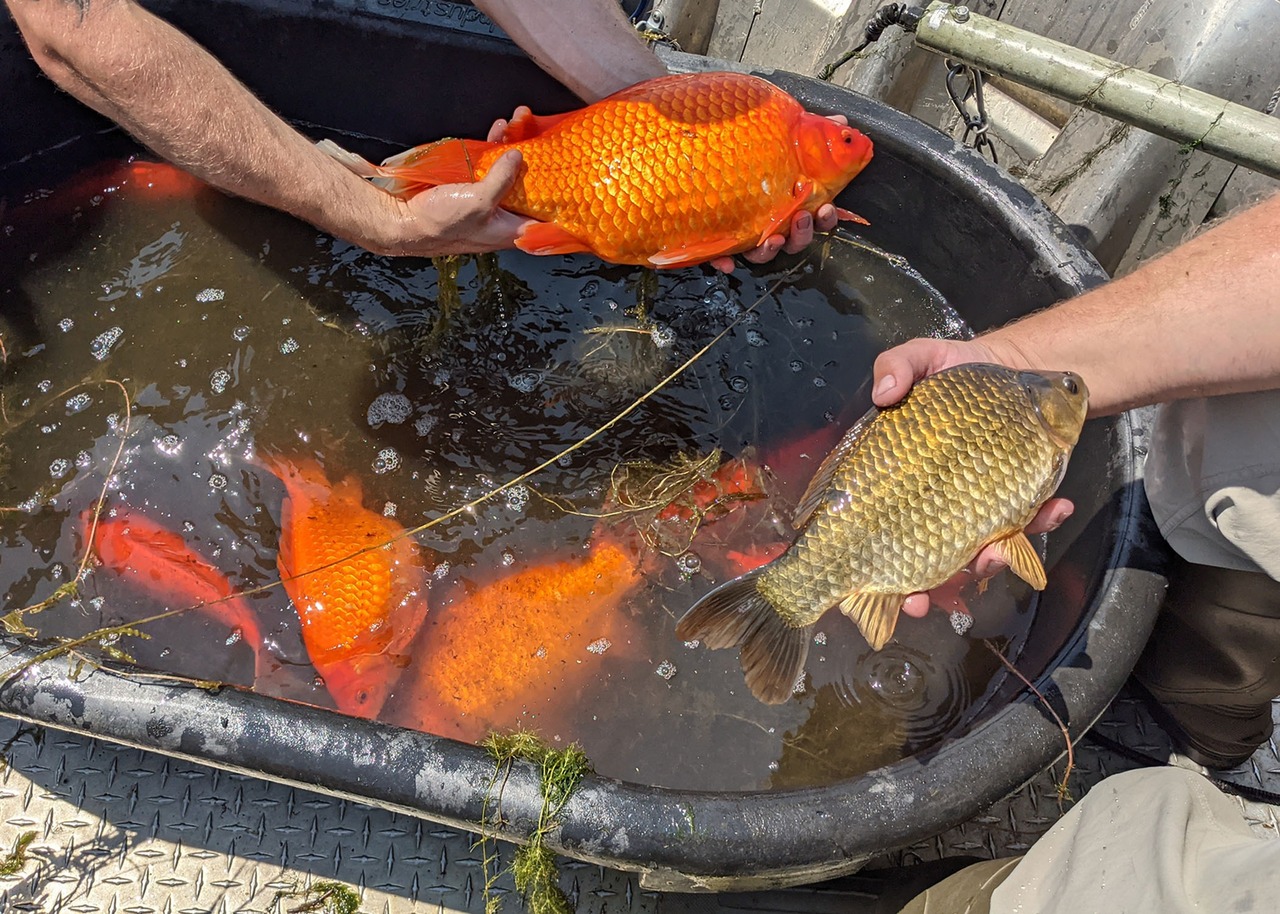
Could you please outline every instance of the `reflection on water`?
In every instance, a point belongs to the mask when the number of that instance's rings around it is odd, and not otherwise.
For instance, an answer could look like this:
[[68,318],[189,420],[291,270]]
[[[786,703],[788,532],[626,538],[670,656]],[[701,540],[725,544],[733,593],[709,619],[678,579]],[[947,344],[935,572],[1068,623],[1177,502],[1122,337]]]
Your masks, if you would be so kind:
[[[276,214],[191,185],[165,170],[110,163],[49,191],[12,200],[0,220],[0,333],[5,349],[0,505],[19,508],[0,514],[0,587],[7,611],[43,599],[74,575],[85,546],[80,516],[106,485],[108,508],[128,508],[169,529],[248,598],[275,670],[259,691],[332,707],[332,699],[308,658],[297,611],[277,583],[284,488],[258,455],[316,461],[329,479],[358,478],[364,507],[411,529],[430,561],[413,644],[396,662],[382,718],[473,739],[486,728],[535,727],[554,743],[580,742],[601,774],[678,788],[739,789],[818,783],[849,776],[933,744],[984,691],[996,664],[980,643],[955,635],[945,617],[901,621],[895,643],[877,656],[835,612],[820,623],[804,690],[785,706],[763,706],[748,694],[735,654],[678,642],[673,623],[696,598],[785,540],[793,504],[827,449],[868,404],[866,385],[875,353],[909,336],[968,332],[931,288],[902,265],[860,245],[835,241],[800,258],[725,277],[707,268],[655,273],[573,257],[535,258],[516,253],[443,262],[380,258]],[[644,523],[700,521],[687,552],[671,555],[647,545],[636,519],[610,513],[619,465],[672,465],[720,450],[759,474],[765,496],[728,500],[723,476],[679,510],[651,510]],[[122,644],[143,667],[253,686],[254,654],[214,612],[185,612],[144,626],[152,638]],[[76,597],[30,620],[44,636],[70,636],[179,607],[178,600],[97,568]],[[1019,637],[1031,617],[1025,592],[994,588],[978,600],[986,636]],[[546,469],[484,501],[484,494],[547,461]],[[707,353],[661,388],[658,383],[723,332]],[[569,447],[610,422],[609,429],[573,451]],[[66,173],[46,163],[46,184]]]

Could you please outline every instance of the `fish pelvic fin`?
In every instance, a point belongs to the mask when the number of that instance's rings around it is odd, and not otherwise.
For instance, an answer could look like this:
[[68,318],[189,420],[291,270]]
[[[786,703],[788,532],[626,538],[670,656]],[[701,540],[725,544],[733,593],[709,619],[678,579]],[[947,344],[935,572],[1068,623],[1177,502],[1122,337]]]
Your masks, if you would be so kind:
[[789,625],[772,604],[757,590],[756,582],[760,574],[759,569],[721,585],[697,601],[679,622],[675,631],[682,640],[700,640],[712,649],[741,646],[740,659],[747,685],[758,700],[768,704],[781,704],[789,699],[804,669],[812,625],[799,627]]
[[839,604],[839,610],[853,621],[872,649],[879,652],[890,639],[896,627],[898,616],[907,594],[888,594],[855,592],[846,596]]
[[533,222],[525,225],[520,231],[515,242],[517,248],[527,253],[540,256],[560,254],[583,253],[592,253],[593,249],[585,242],[553,222]]
[[1019,530],[992,543],[999,555],[1006,561],[1013,572],[1037,591],[1044,590],[1047,584],[1046,573],[1039,555],[1023,531]]

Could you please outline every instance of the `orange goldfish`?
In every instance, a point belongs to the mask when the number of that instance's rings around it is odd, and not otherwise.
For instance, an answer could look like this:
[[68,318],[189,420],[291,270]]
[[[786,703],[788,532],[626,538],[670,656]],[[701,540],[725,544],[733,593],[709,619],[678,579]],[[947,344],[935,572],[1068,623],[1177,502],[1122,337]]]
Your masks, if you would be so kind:
[[[239,596],[225,575],[190,548],[181,536],[139,513],[118,507],[113,513],[100,515],[92,546],[102,566],[147,593],[160,598],[176,598],[175,610],[189,604],[229,627],[233,633],[227,644],[242,639],[255,653],[255,682],[263,680],[271,670],[270,657],[266,652],[256,614],[243,597]],[[92,511],[86,511],[80,516],[86,543],[92,524]]]
[[608,538],[599,539],[585,556],[552,560],[497,579],[460,598],[452,609],[433,616],[415,650],[416,661],[396,691],[406,697],[402,705],[391,708],[390,720],[401,725],[474,743],[493,730],[510,728],[520,722],[521,709],[544,700],[552,692],[568,693],[580,689],[599,671],[599,655],[589,650],[590,644],[621,651],[637,637],[620,607],[642,582],[641,556]]
[[[799,210],[813,212],[833,199],[872,158],[872,142],[859,131],[805,111],[795,99],[766,80],[730,71],[667,76],[639,83],[584,108],[542,118],[525,112],[511,121],[500,142],[448,139],[408,150],[376,166],[326,140],[318,145],[353,171],[406,198],[436,185],[480,181],[501,155],[514,148],[524,156],[519,179],[502,204],[505,209],[541,221],[524,228],[516,247],[533,254],[593,253],[610,262],[677,268],[752,249],[785,227]],[[840,209],[841,218],[859,220],[854,214]]]
[[424,550],[410,537],[395,538],[404,531],[394,520],[365,507],[359,478],[350,475],[334,487],[316,461],[306,458],[293,462],[268,457],[266,466],[283,482],[287,493],[282,506],[281,536],[277,563],[285,588],[301,619],[304,644],[338,709],[351,716],[376,717],[406,662],[404,653],[426,616],[428,575]]

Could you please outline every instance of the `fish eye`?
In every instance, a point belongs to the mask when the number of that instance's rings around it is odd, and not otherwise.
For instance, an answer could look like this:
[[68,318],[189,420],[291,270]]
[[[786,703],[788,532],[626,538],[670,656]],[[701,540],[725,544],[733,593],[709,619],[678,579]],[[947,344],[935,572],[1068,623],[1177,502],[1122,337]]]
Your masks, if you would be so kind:
[[843,136],[843,140],[846,145],[853,144],[853,138],[852,133],[846,132]]
[[1079,392],[1079,387],[1073,375],[1069,374],[1064,375],[1063,384],[1068,393],[1072,395],[1077,395]]

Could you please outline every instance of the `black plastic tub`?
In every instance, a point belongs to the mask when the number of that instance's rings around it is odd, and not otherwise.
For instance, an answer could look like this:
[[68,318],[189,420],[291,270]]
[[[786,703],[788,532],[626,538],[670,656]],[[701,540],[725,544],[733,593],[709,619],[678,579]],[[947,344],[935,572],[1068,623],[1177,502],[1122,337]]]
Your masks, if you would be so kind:
[[[925,754],[828,787],[752,793],[682,792],[591,776],[569,802],[550,845],[568,856],[639,872],[647,888],[739,889],[800,883],[853,871],[874,856],[937,834],[1018,788],[1065,752],[1059,728],[1018,682],[1009,678],[966,729]],[[274,108],[319,136],[330,127],[363,153],[387,151],[352,136],[378,136],[405,146],[443,134],[483,135],[493,114],[527,103],[548,114],[575,102],[469,7],[435,0],[264,1],[148,4],[207,46]],[[215,693],[94,672],[73,680],[66,660],[38,663],[0,688],[0,713],[293,784],[517,841],[529,835],[540,811],[535,771],[518,765],[502,796],[500,819],[484,799],[493,763],[476,747],[229,689]],[[870,100],[791,73],[764,72],[815,111],[843,114],[876,140],[876,159],[838,202],[871,219],[879,246],[907,257],[976,330],[1002,323],[1103,282],[1105,273],[1052,214],[1004,173],[922,124]],[[1127,676],[1149,632],[1164,587],[1155,535],[1138,481],[1140,415],[1090,423],[1073,460],[1064,492],[1078,504],[1075,516],[1050,542],[1049,585],[1020,663],[1078,736],[1100,716]],[[12,166],[76,136],[110,127],[41,78],[10,22],[0,26],[0,198],[6,194]],[[674,54],[676,68],[732,66]],[[14,660],[33,657],[38,648],[8,640]]]

